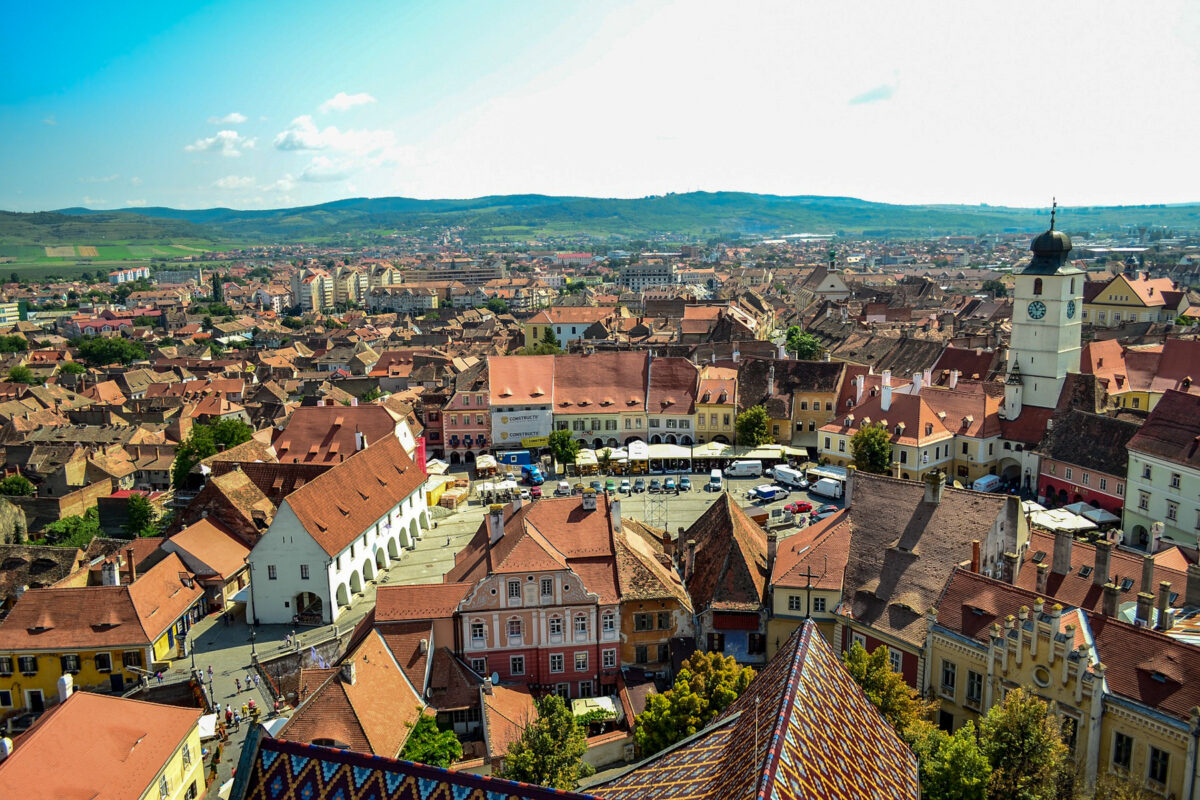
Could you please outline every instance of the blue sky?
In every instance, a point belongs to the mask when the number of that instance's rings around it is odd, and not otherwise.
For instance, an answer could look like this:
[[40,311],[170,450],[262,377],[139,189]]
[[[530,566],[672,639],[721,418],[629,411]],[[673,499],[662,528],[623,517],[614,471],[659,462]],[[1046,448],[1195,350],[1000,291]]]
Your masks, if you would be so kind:
[[1200,169],[1191,139],[1200,127],[1200,2],[1125,3],[725,2],[322,2],[9,3],[0,30],[0,208],[27,211],[73,206],[272,207],[316,203],[351,196],[459,197],[523,192],[626,197],[696,189],[846,195],[891,202],[953,202],[1043,205],[1051,194],[1067,205],[1197,201]]

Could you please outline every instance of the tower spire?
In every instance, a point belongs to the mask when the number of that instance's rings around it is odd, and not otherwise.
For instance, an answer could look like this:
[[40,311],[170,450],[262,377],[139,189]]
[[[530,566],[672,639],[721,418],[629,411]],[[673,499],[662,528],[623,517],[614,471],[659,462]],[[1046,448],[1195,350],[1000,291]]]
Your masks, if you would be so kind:
[[1057,204],[1056,202],[1056,198],[1052,198],[1052,208],[1050,220],[1050,230],[1054,230],[1055,222],[1056,208]]

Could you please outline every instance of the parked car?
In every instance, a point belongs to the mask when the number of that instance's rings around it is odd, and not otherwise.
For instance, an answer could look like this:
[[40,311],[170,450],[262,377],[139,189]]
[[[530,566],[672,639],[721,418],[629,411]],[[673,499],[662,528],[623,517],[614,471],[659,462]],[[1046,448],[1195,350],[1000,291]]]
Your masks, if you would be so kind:
[[689,477],[683,475],[679,480],[679,487],[680,491],[685,492],[691,492],[692,485]]
[[631,493],[631,484],[629,479],[622,479],[620,486],[620,491],[627,494]]
[[569,496],[572,492],[570,483],[567,481],[559,481],[555,493],[556,496]]
[[812,503],[805,501],[796,501],[785,506],[785,510],[794,514],[808,513],[812,511],[813,507]]
[[616,491],[616,482],[611,478],[606,480],[605,485],[605,492],[612,493]]
[[811,515],[810,520],[814,522],[824,519],[836,513],[840,510],[838,506],[830,504],[826,504],[816,509]]
[[649,493],[657,493],[661,491],[661,484],[660,479],[654,478],[650,480],[649,489]]
[[644,478],[639,477],[635,479],[633,486],[633,493],[643,493],[646,489],[646,482]]
[[602,482],[598,480],[594,480],[590,482],[590,488],[598,493],[603,490]]
[[526,488],[522,488],[520,491],[520,498],[523,500],[531,500],[531,494],[530,490]]
[[540,499],[543,495],[543,491],[541,486],[533,486],[529,491],[531,499]]
[[676,483],[675,478],[671,477],[667,477],[664,482],[663,489],[666,492],[672,492],[676,491]]

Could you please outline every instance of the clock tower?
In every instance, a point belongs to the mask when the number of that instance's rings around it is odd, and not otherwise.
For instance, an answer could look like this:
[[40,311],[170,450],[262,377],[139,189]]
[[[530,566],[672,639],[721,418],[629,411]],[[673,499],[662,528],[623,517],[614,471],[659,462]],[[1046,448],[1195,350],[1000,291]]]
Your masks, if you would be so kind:
[[1050,229],[1035,238],[1030,246],[1034,256],[1029,265],[1016,276],[1011,338],[1008,357],[1004,418],[1016,419],[1023,406],[1054,408],[1057,404],[1068,372],[1078,372],[1080,368],[1082,295],[1085,273],[1070,263],[1071,240],[1065,233],[1054,229],[1055,211],[1052,210]]

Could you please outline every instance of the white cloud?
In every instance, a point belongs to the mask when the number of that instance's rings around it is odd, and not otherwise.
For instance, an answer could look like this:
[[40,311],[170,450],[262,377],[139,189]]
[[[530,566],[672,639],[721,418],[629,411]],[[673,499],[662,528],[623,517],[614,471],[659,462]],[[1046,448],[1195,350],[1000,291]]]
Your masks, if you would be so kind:
[[293,120],[288,129],[279,133],[274,140],[274,146],[280,150],[313,151],[329,150],[361,157],[379,155],[387,152],[395,147],[395,134],[389,130],[341,130],[334,125],[319,129],[315,124],[311,115],[303,115]]
[[366,165],[354,159],[347,158],[329,157],[320,155],[312,158],[300,173],[300,180],[311,182],[327,182],[343,180]]
[[327,113],[331,111],[344,111],[356,106],[375,103],[376,99],[367,93],[348,94],[344,92],[339,92],[334,96],[320,105],[319,109],[321,113]]
[[143,207],[147,205],[147,201],[144,199],[139,199],[135,200],[126,200],[124,204],[128,207]]
[[213,183],[218,188],[230,190],[238,190],[250,188],[255,185],[256,181],[252,176],[246,176],[228,175],[217,180]]
[[107,183],[115,181],[119,179],[119,174],[112,174],[105,176],[95,176],[81,177],[79,180],[84,183]]
[[199,139],[192,144],[186,146],[185,150],[189,152],[219,152],[226,157],[237,157],[241,155],[242,150],[253,148],[256,142],[255,138],[242,136],[235,130],[221,130],[213,136]]
[[42,120],[43,124],[50,126],[57,126],[58,122],[54,114],[50,114]]
[[222,117],[213,116],[208,118],[209,124],[240,124],[244,123],[248,120],[247,116],[238,112],[232,112]]
[[140,186],[142,182],[141,178],[137,176],[130,177],[130,184],[136,186]]
[[100,198],[94,198],[90,196],[85,195],[82,199],[82,201],[85,206],[100,205],[104,204],[108,201]]

